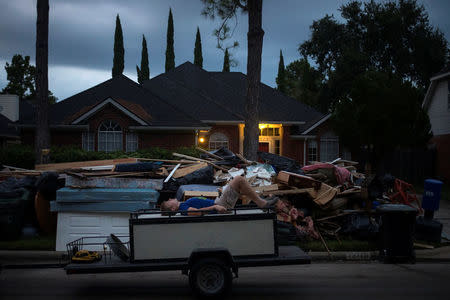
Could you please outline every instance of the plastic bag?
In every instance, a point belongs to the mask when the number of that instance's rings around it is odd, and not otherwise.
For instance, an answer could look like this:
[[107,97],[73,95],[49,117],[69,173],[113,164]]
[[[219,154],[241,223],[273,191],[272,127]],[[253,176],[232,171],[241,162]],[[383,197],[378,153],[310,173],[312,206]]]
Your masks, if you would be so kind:
[[260,152],[258,151],[257,153],[260,160],[269,164],[276,168],[276,172],[283,171],[285,171],[294,173],[304,175],[304,173],[301,169],[301,165],[296,161],[292,159],[274,154],[265,152]]

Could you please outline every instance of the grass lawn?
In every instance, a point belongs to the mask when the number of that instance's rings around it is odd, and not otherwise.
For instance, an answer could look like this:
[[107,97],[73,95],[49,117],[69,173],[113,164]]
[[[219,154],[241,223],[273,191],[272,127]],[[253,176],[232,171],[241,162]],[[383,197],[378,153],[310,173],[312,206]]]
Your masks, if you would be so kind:
[[[360,240],[346,239],[341,239],[340,242],[334,239],[325,239],[327,246],[330,251],[374,251],[378,250],[378,247],[376,243],[377,242]],[[314,241],[302,242],[298,244],[301,249],[305,251],[327,251],[322,242],[321,241],[313,240]]]
[[26,238],[22,238],[15,240],[4,241],[0,241],[0,250],[46,250],[55,251],[56,238],[53,234],[53,236],[39,236]]

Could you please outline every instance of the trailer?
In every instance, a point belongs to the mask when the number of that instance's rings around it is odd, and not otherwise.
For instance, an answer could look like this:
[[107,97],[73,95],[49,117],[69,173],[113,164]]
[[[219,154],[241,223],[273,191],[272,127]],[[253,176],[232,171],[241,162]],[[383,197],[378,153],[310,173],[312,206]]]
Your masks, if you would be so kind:
[[216,296],[225,294],[231,290],[233,276],[237,279],[240,268],[266,266],[310,264],[311,259],[306,253],[296,246],[279,246],[277,242],[277,226],[276,215],[273,211],[249,208],[237,208],[231,210],[226,214],[213,214],[207,211],[200,216],[185,215],[186,212],[174,212],[167,216],[163,216],[160,211],[152,210],[144,210],[130,214],[129,225],[129,236],[90,237],[82,238],[67,244],[67,250],[70,257],[76,251],[99,245],[99,239],[107,239],[101,244],[104,250],[102,260],[88,264],[70,263],[64,268],[68,274],[162,271],[173,270],[180,270],[189,277],[189,284],[194,293],[201,296]]

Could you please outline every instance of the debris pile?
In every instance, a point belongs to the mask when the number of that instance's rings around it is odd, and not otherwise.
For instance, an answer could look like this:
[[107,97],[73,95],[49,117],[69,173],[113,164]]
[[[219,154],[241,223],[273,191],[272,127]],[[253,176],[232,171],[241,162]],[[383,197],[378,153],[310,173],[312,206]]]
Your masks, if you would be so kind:
[[[181,201],[198,196],[214,198],[219,195],[218,188],[225,185],[236,176],[243,176],[261,197],[276,196],[280,198],[275,207],[280,231],[278,235],[283,243],[292,243],[298,240],[316,239],[322,241],[326,247],[324,237],[339,239],[341,235],[349,234],[363,238],[370,238],[377,230],[377,223],[370,211],[381,203],[399,202],[411,205],[418,202],[411,185],[391,176],[379,177],[367,176],[357,171],[357,162],[340,159],[329,162],[317,162],[302,167],[295,160],[269,153],[258,152],[259,162],[251,161],[224,148],[211,152],[197,148],[202,153],[200,158],[173,152],[174,160],[158,159],[128,158],[109,160],[36,165],[36,170],[25,170],[6,166],[0,173],[4,177],[24,177],[29,176],[40,177],[47,172],[55,172],[67,180],[64,188],[90,189],[99,187],[108,188],[138,188],[159,190],[158,204],[170,197],[176,197]],[[249,200],[242,196],[240,205],[251,205]],[[146,183],[149,179],[153,179],[152,184]],[[94,190],[79,194],[90,194]],[[139,207],[146,204],[142,202]],[[125,199],[126,195],[120,195]]]

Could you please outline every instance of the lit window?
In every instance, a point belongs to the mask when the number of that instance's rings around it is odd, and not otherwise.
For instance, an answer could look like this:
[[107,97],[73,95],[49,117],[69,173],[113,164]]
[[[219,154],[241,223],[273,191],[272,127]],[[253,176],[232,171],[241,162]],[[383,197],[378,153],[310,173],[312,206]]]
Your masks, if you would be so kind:
[[211,135],[209,139],[209,147],[211,150],[218,149],[223,148],[221,147],[228,148],[229,146],[229,142],[228,138],[225,134],[217,132]]
[[320,161],[325,162],[330,162],[338,158],[339,154],[339,138],[330,132],[327,133],[321,136],[320,141]]
[[273,128],[275,127],[265,127],[267,128],[262,128],[261,127],[259,136],[280,136],[280,129],[279,127]]
[[123,151],[122,140],[122,130],[119,124],[113,121],[108,120],[103,122],[99,127],[98,132],[98,151],[112,152],[115,151]]
[[82,149],[86,151],[94,151],[94,133],[92,132],[82,132]]
[[317,141],[315,140],[309,140],[308,143],[308,161],[310,162],[317,161]]
[[138,137],[136,133],[132,133],[130,132],[126,134],[126,152],[133,152],[137,151],[138,147]]
[[279,129],[281,128],[274,128],[274,135],[276,136],[280,136],[280,132]]

